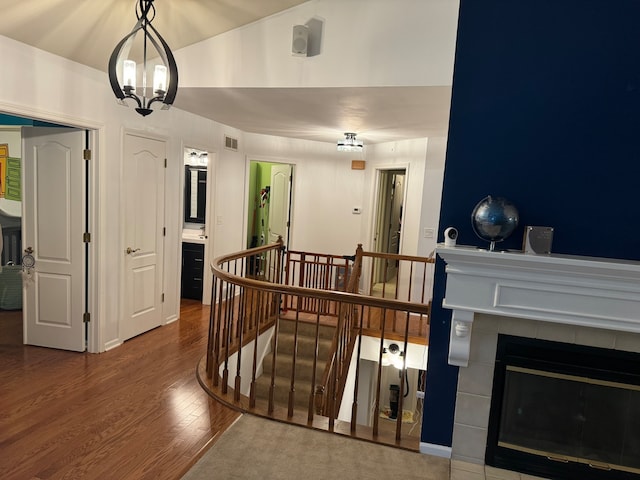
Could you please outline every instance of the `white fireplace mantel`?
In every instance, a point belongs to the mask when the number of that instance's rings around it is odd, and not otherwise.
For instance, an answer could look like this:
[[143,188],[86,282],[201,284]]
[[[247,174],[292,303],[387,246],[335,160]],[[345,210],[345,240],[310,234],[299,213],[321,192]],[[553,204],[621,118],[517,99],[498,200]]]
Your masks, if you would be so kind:
[[560,255],[537,255],[514,252],[489,251],[465,246],[447,247],[441,244],[436,249],[437,253],[446,263],[447,282],[443,307],[453,310],[451,323],[449,361],[451,365],[464,366],[468,365],[472,329],[475,313],[482,313],[628,332],[640,332],[640,262],[613,259]]

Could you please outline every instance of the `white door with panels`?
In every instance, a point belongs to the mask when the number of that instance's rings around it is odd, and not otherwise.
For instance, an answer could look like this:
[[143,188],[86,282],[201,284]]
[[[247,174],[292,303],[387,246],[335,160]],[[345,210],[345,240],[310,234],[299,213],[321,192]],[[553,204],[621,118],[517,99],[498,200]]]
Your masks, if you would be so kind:
[[290,164],[274,164],[271,169],[270,182],[270,200],[268,224],[269,232],[269,243],[275,243],[281,235],[285,245],[287,245],[289,225],[290,197],[292,168]]
[[85,161],[83,159],[84,131],[70,128],[30,128],[23,128],[23,248],[25,252],[23,263],[25,267],[33,263],[32,268],[26,270],[23,293],[24,344],[34,345],[76,351],[84,351],[86,343],[85,324],[83,320],[85,253],[83,239]]
[[[271,166],[269,202],[268,227],[269,234],[268,239],[269,243],[277,242],[279,237],[282,237],[285,248],[288,244],[290,201],[292,170],[292,166],[287,164],[275,164]],[[276,269],[275,256],[272,256],[267,277],[274,282],[276,278]]]
[[124,137],[124,176],[123,193],[125,197],[124,214],[124,246],[122,253],[125,259],[123,301],[125,311],[120,321],[120,339],[124,341],[154,328],[162,324],[162,296],[164,252],[164,207],[165,185],[166,145],[165,141],[128,133]]

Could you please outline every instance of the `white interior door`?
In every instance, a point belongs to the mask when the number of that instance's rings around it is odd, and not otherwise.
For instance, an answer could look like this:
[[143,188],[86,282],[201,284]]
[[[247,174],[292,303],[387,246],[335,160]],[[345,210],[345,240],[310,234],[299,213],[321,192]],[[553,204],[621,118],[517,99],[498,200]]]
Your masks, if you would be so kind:
[[26,344],[84,352],[86,343],[85,325],[83,321],[84,277],[83,219],[85,162],[83,158],[83,130],[60,128],[23,128],[23,213],[23,246],[25,250],[31,249],[35,264],[31,274],[24,283],[24,340]]
[[125,225],[123,254],[125,258],[125,276],[123,298],[125,312],[120,322],[120,339],[126,340],[161,325],[162,321],[162,295],[164,240],[163,234],[164,222],[164,196],[166,145],[164,141],[126,133],[124,141],[124,165]]
[[269,233],[269,243],[276,242],[281,235],[285,245],[287,245],[288,238],[290,201],[291,178],[292,166],[287,164],[274,164],[271,169],[270,182],[270,199],[268,223]]
[[[392,182],[388,228],[388,236],[389,240],[387,249],[387,253],[396,254],[400,253],[400,239],[402,223],[402,208],[404,196],[404,175],[400,174],[395,174],[391,176]],[[395,261],[388,261],[387,274],[385,281],[389,281],[397,275]]]

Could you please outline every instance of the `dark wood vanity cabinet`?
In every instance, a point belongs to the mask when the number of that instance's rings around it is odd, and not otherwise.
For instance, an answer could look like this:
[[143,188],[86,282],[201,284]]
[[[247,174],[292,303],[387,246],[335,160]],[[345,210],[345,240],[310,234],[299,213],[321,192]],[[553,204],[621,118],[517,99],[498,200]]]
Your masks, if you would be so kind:
[[182,268],[181,291],[181,298],[187,298],[201,301],[203,293],[204,265],[204,245],[193,243],[182,243]]

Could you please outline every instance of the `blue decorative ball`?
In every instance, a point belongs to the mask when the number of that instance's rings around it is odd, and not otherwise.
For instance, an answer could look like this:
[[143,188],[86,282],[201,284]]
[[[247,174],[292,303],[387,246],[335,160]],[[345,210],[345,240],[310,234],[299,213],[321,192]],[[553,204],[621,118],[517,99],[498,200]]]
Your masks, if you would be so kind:
[[494,197],[489,195],[478,203],[473,210],[471,216],[472,227],[475,233],[482,239],[491,242],[490,250],[493,250],[495,242],[502,241],[511,235],[518,225],[519,219],[518,211],[512,202],[502,197]]

